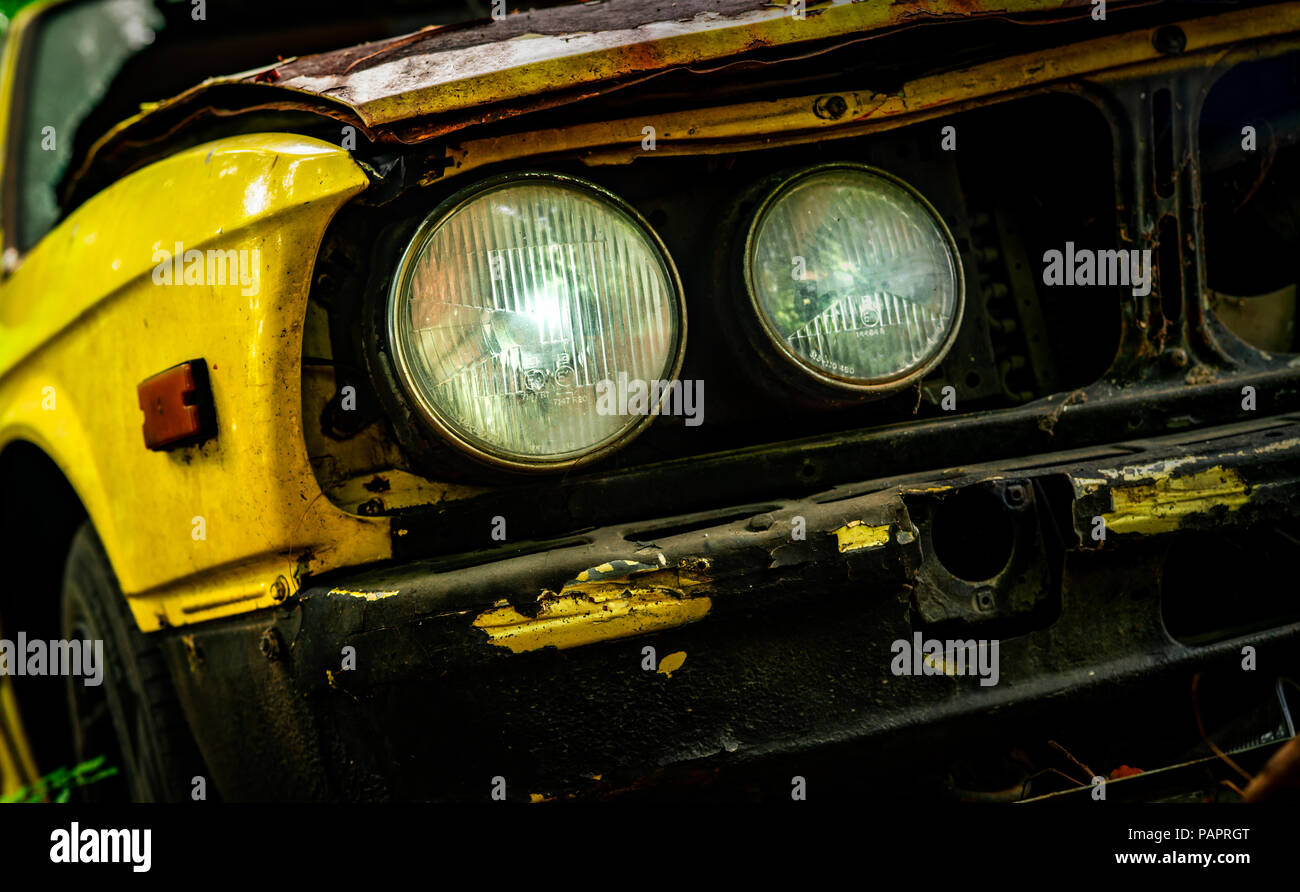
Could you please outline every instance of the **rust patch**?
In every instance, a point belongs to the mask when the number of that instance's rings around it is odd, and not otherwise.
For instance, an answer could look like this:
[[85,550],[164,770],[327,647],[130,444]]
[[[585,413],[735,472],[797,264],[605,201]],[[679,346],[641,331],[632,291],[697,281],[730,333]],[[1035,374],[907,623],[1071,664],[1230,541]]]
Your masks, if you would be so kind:
[[1058,406],[1038,420],[1038,427],[1050,436],[1054,434],[1054,429],[1059,420],[1062,413],[1068,406],[1086,402],[1088,398],[1086,393],[1082,388],[1068,395]]

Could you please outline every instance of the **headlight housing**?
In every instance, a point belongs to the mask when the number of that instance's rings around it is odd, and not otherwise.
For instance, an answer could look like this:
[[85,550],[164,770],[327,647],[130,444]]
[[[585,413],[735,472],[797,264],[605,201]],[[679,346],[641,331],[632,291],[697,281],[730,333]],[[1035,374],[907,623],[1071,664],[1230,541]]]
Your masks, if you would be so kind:
[[964,308],[964,282],[959,256],[950,231],[936,210],[912,187],[886,172],[853,162],[810,167],[786,178],[762,200],[751,219],[744,245],[744,282],[751,312],[768,347],[807,384],[836,395],[865,397],[896,391],[923,377],[941,361],[955,339]]
[[650,414],[618,415],[598,412],[597,385],[618,380],[671,380],[679,372],[685,341],[685,308],[679,276],[659,238],[629,205],[592,183],[559,174],[521,173],[491,179],[453,197],[422,222],[404,254],[390,288],[387,315],[395,372],[423,419],[448,442],[482,463],[515,470],[557,470],[604,455],[624,444],[651,420]]

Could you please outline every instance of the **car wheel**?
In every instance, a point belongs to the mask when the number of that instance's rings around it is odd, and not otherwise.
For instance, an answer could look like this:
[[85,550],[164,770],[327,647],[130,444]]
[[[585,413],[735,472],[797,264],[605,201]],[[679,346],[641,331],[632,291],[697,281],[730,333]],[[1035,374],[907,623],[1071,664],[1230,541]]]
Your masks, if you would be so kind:
[[74,789],[74,795],[87,800],[181,801],[188,798],[193,778],[205,774],[198,751],[178,700],[162,653],[156,642],[138,629],[94,528],[87,521],[75,535],[65,565],[62,588],[62,635],[65,640],[102,640],[103,665],[100,685],[87,685],[85,676],[68,676],[68,695],[75,756],[80,766],[101,756],[106,757],[99,770],[116,767],[116,775]]

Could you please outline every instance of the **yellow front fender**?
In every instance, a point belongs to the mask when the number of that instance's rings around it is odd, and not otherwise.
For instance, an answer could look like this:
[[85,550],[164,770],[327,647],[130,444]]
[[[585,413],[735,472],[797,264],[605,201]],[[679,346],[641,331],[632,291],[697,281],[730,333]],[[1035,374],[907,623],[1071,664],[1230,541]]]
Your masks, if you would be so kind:
[[[89,200],[47,235],[0,288],[0,449],[13,440],[28,440],[46,451],[69,479],[94,523],[142,630],[185,624],[263,607],[296,590],[298,574],[390,557],[389,520],[346,515],[323,498],[306,454],[302,432],[299,365],[305,310],[316,252],[330,218],[369,181],[344,149],[318,140],[283,133],[232,137],[187,150],[135,172]],[[199,357],[208,362],[218,433],[204,445],[159,453],[145,449],[136,385],[163,369]],[[179,244],[185,250],[235,250],[256,267],[256,284],[156,283],[159,252],[173,252]]]

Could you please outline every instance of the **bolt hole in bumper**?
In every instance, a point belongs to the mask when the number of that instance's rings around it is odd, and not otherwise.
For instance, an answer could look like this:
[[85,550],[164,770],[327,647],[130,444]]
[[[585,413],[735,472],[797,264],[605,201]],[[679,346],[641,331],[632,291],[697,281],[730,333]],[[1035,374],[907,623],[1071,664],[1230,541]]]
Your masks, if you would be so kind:
[[[1277,678],[1300,678],[1300,621],[1290,569],[1300,552],[1300,531],[1289,506],[1300,488],[1300,417],[1276,417],[1200,432],[843,486],[799,501],[746,506],[447,558],[368,568],[309,581],[297,598],[273,610],[161,634],[174,677],[222,795],[232,799],[486,800],[499,776],[512,800],[625,795],[673,798],[788,799],[792,775],[825,779],[821,796],[890,790],[940,798],[1025,798],[1070,788],[1068,781],[1028,777],[1052,759],[1048,741],[1057,741],[1098,772],[1183,765],[1209,753],[1197,729],[1196,709],[1212,737],[1222,728],[1241,749],[1273,745],[1279,737]],[[930,639],[984,642],[964,670],[948,656],[898,651]],[[976,670],[996,641],[996,684]],[[1247,646],[1257,668],[1242,669]],[[1202,678],[1195,707],[1189,691]]]

